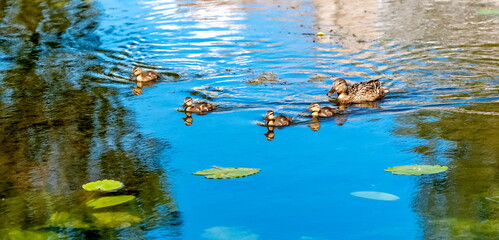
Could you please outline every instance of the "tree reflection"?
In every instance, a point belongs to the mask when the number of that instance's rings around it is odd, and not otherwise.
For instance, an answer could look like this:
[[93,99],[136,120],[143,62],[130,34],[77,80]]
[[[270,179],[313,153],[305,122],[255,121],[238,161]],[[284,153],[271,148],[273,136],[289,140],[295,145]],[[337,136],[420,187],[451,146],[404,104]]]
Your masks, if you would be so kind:
[[496,112],[499,110],[496,104],[481,104],[477,106],[470,106],[462,109],[473,109],[473,113],[438,111],[421,111],[399,118],[400,123],[404,125],[394,132],[399,135],[415,136],[428,142],[411,150],[423,155],[427,162],[431,164],[438,164],[446,160],[451,160],[449,164],[450,168],[445,179],[438,177],[424,177],[420,183],[421,189],[415,202],[418,211],[424,218],[425,239],[495,239],[499,234],[499,205],[488,198],[499,195],[499,186],[497,179],[499,172],[499,151],[497,147],[499,143],[497,123],[497,116],[485,114],[477,114],[476,110],[481,108]]
[[[91,69],[96,74],[102,74],[101,60],[90,49],[97,49],[100,43],[98,36],[93,33],[98,25],[99,12],[91,1],[44,1],[13,0],[0,2],[0,16],[4,26],[1,30],[0,49],[1,61],[0,109],[2,113],[0,120],[0,179],[0,188],[2,216],[0,232],[5,235],[14,230],[37,230],[56,227],[57,232],[77,238],[102,239],[115,239],[120,238],[133,239],[142,238],[148,229],[166,228],[163,232],[174,237],[179,234],[180,217],[177,212],[173,200],[165,189],[166,177],[159,166],[160,153],[169,146],[167,142],[146,138],[136,131],[133,124],[128,118],[128,110],[121,105],[117,89],[105,87],[88,80],[87,70]],[[95,228],[87,229],[76,226],[54,226],[47,224],[50,217],[56,212],[68,212],[72,216],[78,216],[84,223],[91,223],[93,211],[83,204],[93,195],[81,189],[83,183],[107,178],[119,180],[125,183],[125,191],[137,197],[131,204],[110,208],[105,211],[125,211],[142,219],[143,223],[132,225],[127,231],[110,228]]]

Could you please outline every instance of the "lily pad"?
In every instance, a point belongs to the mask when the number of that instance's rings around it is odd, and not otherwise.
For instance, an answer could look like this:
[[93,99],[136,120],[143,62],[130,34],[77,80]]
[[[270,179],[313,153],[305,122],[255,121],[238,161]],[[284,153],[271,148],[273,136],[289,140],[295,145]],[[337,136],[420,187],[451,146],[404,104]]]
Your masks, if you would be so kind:
[[385,169],[385,171],[389,171],[393,174],[406,175],[416,175],[429,174],[433,174],[443,172],[447,170],[448,168],[447,166],[433,165],[405,165],[403,166],[398,166]]
[[499,9],[481,9],[477,11],[477,14],[482,15],[499,15]]
[[103,180],[87,183],[83,185],[82,184],[82,188],[88,191],[100,191],[109,192],[116,191],[124,187],[124,184],[118,181],[105,179],[106,180]]
[[368,191],[359,191],[357,192],[352,192],[351,195],[358,197],[375,200],[392,201],[400,199],[398,196],[391,194],[382,192]]
[[118,205],[132,200],[136,197],[135,196],[129,195],[121,195],[117,196],[112,196],[97,198],[98,199],[93,199],[87,202],[86,203],[87,206],[96,209],[113,206]]
[[227,168],[213,167],[215,168],[199,171],[192,174],[197,175],[205,175],[206,178],[213,179],[227,179],[244,177],[258,173],[261,169],[251,168]]
[[499,196],[496,196],[492,197],[486,197],[487,200],[494,202],[499,203]]
[[103,212],[101,213],[97,213],[91,214],[96,218],[96,222],[95,222],[97,227],[116,228],[125,228],[141,222],[141,218],[130,214],[126,212]]

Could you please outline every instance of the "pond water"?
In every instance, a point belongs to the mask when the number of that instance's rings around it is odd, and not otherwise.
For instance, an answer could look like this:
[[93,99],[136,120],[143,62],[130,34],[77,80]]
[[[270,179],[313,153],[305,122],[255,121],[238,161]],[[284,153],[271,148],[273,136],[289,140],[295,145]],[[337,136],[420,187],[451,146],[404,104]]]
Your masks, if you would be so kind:
[[[399,239],[499,239],[499,3],[493,0],[351,1],[302,0],[292,1],[87,0],[5,0],[0,2],[1,31],[0,44],[0,196],[0,239],[202,239],[215,240],[238,239],[250,240]],[[378,77],[391,92],[377,104],[349,106],[342,115],[314,122],[305,116],[308,105],[313,102],[334,106],[335,100],[325,95],[336,77],[358,82]],[[245,178],[213,180],[191,174],[213,166],[260,168],[261,172]],[[393,175],[383,169],[408,164],[438,164],[450,167],[445,173],[419,176]],[[191,120],[177,110],[187,96],[217,103],[219,109],[206,115],[193,115]],[[275,130],[273,138],[259,125],[266,111],[271,110],[294,117],[298,124]],[[102,179],[112,179],[124,182],[125,188],[113,193],[93,193],[81,189],[82,184]],[[99,196],[132,195],[134,200],[112,207],[93,209],[86,206],[86,202]],[[163,74],[156,84],[138,85],[130,77],[134,65]]]

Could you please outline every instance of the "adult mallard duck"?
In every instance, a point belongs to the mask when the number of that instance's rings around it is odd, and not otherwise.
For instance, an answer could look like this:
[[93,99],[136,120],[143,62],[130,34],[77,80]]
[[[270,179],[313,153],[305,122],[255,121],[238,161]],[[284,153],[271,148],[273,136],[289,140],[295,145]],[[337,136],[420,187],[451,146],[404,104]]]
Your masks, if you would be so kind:
[[184,108],[185,112],[198,113],[206,113],[215,109],[216,107],[214,104],[206,102],[200,102],[194,103],[193,99],[190,97],[186,97],[184,100],[184,104],[181,106]]
[[313,118],[322,117],[331,117],[335,115],[337,111],[336,109],[329,107],[322,107],[321,108],[320,103],[312,103],[309,107],[307,111],[311,111],[312,112],[312,116]]
[[276,127],[283,126],[287,126],[292,124],[293,123],[293,119],[290,117],[282,115],[275,116],[273,111],[272,110],[268,110],[270,111],[267,111],[264,120],[265,121],[267,126],[278,126]]
[[338,92],[337,103],[356,103],[371,102],[376,101],[381,99],[385,96],[388,91],[383,88],[380,83],[378,79],[365,81],[365,82],[356,83],[348,87],[346,80],[341,78],[337,78],[334,82],[332,88],[326,95],[331,95]]
[[154,71],[142,71],[142,68],[138,67],[134,67],[132,73],[133,76],[136,76],[136,81],[139,82],[143,82],[156,81],[160,76],[160,74]]

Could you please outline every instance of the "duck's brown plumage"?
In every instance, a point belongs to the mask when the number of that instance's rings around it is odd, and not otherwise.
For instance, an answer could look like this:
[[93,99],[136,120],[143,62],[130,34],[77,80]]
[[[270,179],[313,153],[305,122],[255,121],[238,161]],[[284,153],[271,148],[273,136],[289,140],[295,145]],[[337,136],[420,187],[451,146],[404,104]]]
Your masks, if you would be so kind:
[[307,110],[312,112],[312,117],[316,118],[317,117],[331,117],[335,115],[337,111],[336,109],[329,107],[321,107],[319,103],[312,103]]
[[205,113],[213,110],[217,107],[214,104],[206,102],[200,102],[194,103],[193,99],[189,97],[186,97],[184,100],[184,104],[181,106],[184,107],[186,112],[201,113]]
[[266,116],[264,119],[266,122],[267,126],[287,126],[292,124],[293,123],[293,119],[290,117],[282,115],[275,116],[273,111],[269,110],[268,112],[267,110]]
[[338,93],[337,101],[340,103],[356,103],[371,102],[379,100],[385,97],[386,93],[378,79],[365,81],[348,86],[346,80],[339,78],[335,80],[331,89],[327,94],[328,95]]
[[156,72],[152,71],[142,71],[142,68],[138,67],[135,67],[133,70],[133,75],[136,76],[136,81],[139,82],[145,82],[156,81],[160,76],[160,74]]

